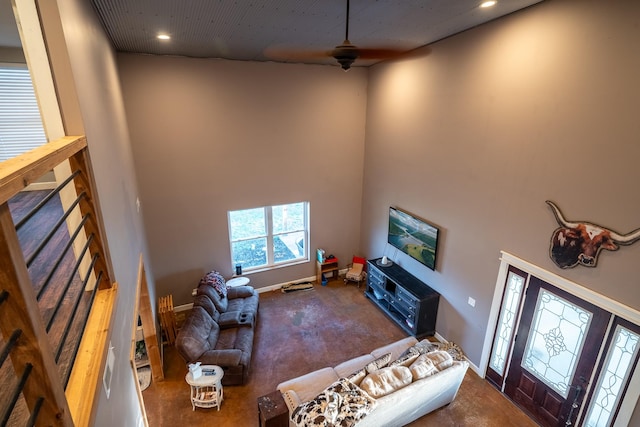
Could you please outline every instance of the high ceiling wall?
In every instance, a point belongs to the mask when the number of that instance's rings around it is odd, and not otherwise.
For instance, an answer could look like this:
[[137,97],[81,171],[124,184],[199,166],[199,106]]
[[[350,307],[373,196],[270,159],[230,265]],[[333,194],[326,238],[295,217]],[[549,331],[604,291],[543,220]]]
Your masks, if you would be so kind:
[[[549,257],[550,238],[558,224],[545,200],[554,200],[569,220],[590,221],[625,234],[640,227],[640,194],[636,188],[640,178],[637,112],[640,108],[640,57],[638,51],[640,3],[624,1],[607,2],[559,0],[547,2],[434,44],[428,57],[372,67],[369,82],[362,243],[368,255],[395,255],[386,244],[387,207],[398,206],[435,223],[442,231],[437,271],[431,271],[399,253],[397,260],[443,295],[437,325],[437,332],[461,345],[475,364],[480,361],[487,324],[498,273],[500,250],[507,252],[633,308],[640,309],[640,291],[636,283],[640,272],[640,242],[614,252],[602,250],[597,268],[559,269]],[[477,301],[474,308],[467,303],[469,296]]]

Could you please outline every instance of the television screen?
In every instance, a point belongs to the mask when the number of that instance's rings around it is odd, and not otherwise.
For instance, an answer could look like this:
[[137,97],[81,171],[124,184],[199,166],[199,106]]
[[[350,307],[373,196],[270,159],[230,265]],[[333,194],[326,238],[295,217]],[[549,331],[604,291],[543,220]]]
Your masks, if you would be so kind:
[[439,229],[410,214],[390,206],[389,217],[388,243],[420,262],[434,271],[435,269],[438,235]]

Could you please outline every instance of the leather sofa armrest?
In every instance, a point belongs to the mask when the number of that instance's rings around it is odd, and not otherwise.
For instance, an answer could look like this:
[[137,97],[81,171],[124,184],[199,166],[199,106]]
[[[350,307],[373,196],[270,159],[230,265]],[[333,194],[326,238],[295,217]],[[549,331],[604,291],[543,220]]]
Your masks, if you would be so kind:
[[227,299],[245,298],[253,296],[255,292],[255,288],[248,286],[239,286],[235,287],[228,288],[227,293]]
[[228,366],[235,366],[240,365],[242,355],[242,351],[238,349],[225,349],[223,350],[210,350],[203,353],[198,360],[204,365],[211,364],[209,365]]
[[217,322],[221,329],[225,329],[230,328],[244,326],[251,327],[253,324],[253,315],[250,313],[236,311],[226,312],[221,314]]

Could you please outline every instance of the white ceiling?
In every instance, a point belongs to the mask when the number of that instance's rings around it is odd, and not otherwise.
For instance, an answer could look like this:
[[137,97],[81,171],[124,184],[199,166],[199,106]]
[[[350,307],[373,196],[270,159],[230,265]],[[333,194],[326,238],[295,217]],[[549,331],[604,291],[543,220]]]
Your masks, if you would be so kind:
[[[282,48],[327,51],[342,43],[345,35],[346,0],[91,0],[116,50],[126,52],[264,61],[275,59],[264,55],[266,49]],[[498,4],[491,8],[479,8],[480,0],[351,0],[349,37],[351,42],[361,48],[380,47],[412,50],[537,3],[542,0],[498,0]],[[7,21],[7,16],[11,14],[11,0],[0,0],[0,46],[20,46],[17,31]],[[278,57],[282,61],[335,64],[334,58],[305,60]],[[160,31],[171,35],[171,41],[161,41],[155,38]],[[369,65],[375,61],[356,61],[355,65]]]

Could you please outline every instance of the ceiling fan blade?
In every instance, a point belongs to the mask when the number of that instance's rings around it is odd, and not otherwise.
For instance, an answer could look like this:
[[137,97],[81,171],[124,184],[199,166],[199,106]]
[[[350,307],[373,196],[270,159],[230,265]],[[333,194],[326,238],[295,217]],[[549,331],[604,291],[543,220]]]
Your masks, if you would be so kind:
[[359,59],[388,59],[398,57],[407,53],[407,51],[398,49],[388,48],[358,48],[359,54]]
[[301,49],[281,47],[269,47],[263,51],[264,56],[276,60],[289,60],[322,59],[332,56],[332,50],[317,50]]
[[345,38],[341,45],[336,46],[331,50],[290,49],[282,46],[275,46],[265,49],[264,56],[275,60],[290,61],[299,61],[324,59],[332,56],[341,66],[346,72],[356,60],[383,60],[397,58],[406,58],[418,56],[423,56],[429,53],[429,48],[425,47],[409,51],[402,49],[386,47],[368,48],[360,48],[352,44],[349,40],[350,1],[346,0],[346,15]]

